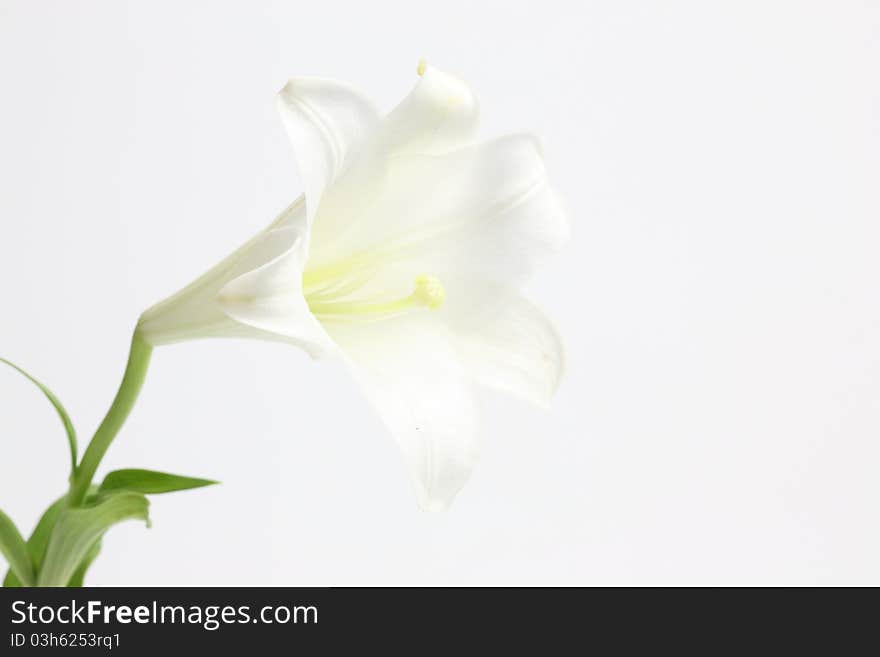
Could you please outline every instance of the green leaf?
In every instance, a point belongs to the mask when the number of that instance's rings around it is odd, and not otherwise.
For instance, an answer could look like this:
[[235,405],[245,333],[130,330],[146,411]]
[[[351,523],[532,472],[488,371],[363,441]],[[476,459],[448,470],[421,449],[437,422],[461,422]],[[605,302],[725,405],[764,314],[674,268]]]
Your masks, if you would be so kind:
[[[33,563],[35,572],[39,572],[53,528],[61,511],[65,507],[67,496],[65,495],[58,499],[44,512],[27,542],[28,549]],[[94,547],[94,553],[90,550],[85,560],[79,567],[74,575],[75,580],[78,574],[81,582],[90,564],[97,556],[100,549],[100,540]],[[9,569],[3,582],[3,587],[18,587],[22,585],[13,571]],[[97,486],[92,486],[86,500],[92,504],[97,498]],[[68,586],[82,586],[72,583]]]
[[91,565],[100,553],[102,545],[101,539],[99,539],[89,549],[80,565],[78,566],[71,579],[68,583],[68,587],[82,587],[86,573]]
[[[44,512],[27,542],[27,547],[35,572],[39,572],[46,550],[52,530],[60,512],[64,507],[67,496],[63,496],[57,500]],[[18,587],[23,585],[11,568],[3,581],[3,587]]]
[[40,389],[55,409],[63,424],[68,438],[71,462],[71,478],[76,474],[77,464],[77,440],[75,430],[69,416],[61,403],[55,395],[49,389],[23,369],[6,359],[0,358],[1,362],[11,367],[24,376]]
[[37,578],[37,586],[66,586],[74,577],[78,569],[86,559],[93,546],[111,526],[126,520],[138,519],[143,521],[149,526],[148,507],[149,503],[144,495],[131,491],[116,491],[99,496],[95,504],[91,506],[76,508],[64,508],[60,513],[50,538],[43,563]]
[[34,567],[25,542],[12,520],[0,510],[0,551],[9,563],[11,571],[15,573],[17,579],[26,586],[32,586],[34,582]]
[[105,478],[100,488],[101,493],[109,491],[120,490],[134,491],[145,494],[157,494],[190,489],[217,484],[218,482],[211,480],[188,477],[141,469],[124,469],[109,473]]

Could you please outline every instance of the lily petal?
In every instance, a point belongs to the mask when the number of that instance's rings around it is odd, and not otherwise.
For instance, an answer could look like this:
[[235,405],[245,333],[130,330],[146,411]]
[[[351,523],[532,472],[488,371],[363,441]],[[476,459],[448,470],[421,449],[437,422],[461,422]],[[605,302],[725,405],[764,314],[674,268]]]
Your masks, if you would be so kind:
[[[305,230],[305,210],[303,200],[299,199],[281,213],[268,231],[262,231],[197,279],[172,296],[156,304],[143,313],[139,321],[138,330],[149,343],[155,345],[167,344],[195,338],[220,337],[249,337],[266,338],[260,332],[239,324],[230,318],[217,303],[216,295],[230,281],[278,257],[293,248]],[[267,232],[273,233],[267,238]]]
[[278,108],[292,145],[304,187],[308,219],[310,223],[317,212],[325,192],[331,184],[338,183],[343,174],[359,157],[365,146],[375,134],[380,121],[380,114],[369,99],[353,87],[336,81],[313,78],[296,78],[290,80],[278,94]]
[[480,384],[502,390],[543,407],[548,407],[562,377],[564,366],[564,350],[562,341],[553,324],[543,312],[522,296],[510,295],[496,313],[458,324],[455,339],[462,362]]
[[382,138],[390,153],[425,153],[430,154],[445,153],[470,143],[475,135],[479,124],[479,107],[475,94],[465,82],[454,76],[430,66],[420,67],[421,77],[411,92],[382,122]]
[[337,351],[335,346],[322,327],[312,314],[302,292],[301,282],[305,256],[306,233],[304,227],[290,226],[270,229],[261,236],[253,250],[273,242],[290,244],[288,248],[275,257],[231,280],[220,289],[216,297],[217,304],[229,318],[260,333],[256,337],[279,340],[292,343],[302,348],[315,358]]
[[522,285],[548,256],[555,254],[568,238],[568,220],[554,190],[549,185],[538,143],[528,135],[512,135],[440,156],[409,155],[391,158],[387,186],[373,206],[364,210],[358,224],[332,242],[314,243],[309,266],[327,266],[345,259],[380,260],[382,266],[363,289],[364,295],[385,292],[392,298],[406,293],[417,275],[428,273],[437,276],[447,289],[447,311],[466,313],[493,301],[499,288],[512,289]]
[[362,324],[330,323],[327,330],[343,350],[358,382],[399,445],[409,469],[420,506],[429,511],[445,510],[468,479],[477,458],[479,437],[477,408],[468,374],[462,368],[444,328],[419,316],[407,316],[378,322]]

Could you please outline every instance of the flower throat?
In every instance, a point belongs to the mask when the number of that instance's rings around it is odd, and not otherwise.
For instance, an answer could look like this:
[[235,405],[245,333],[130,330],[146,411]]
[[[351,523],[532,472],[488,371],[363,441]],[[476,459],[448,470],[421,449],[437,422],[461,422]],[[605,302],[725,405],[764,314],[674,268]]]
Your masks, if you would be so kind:
[[[409,310],[420,308],[439,309],[445,301],[445,288],[436,276],[422,274],[416,277],[414,290],[408,295],[398,299],[385,301],[357,300],[333,300],[327,295],[306,292],[306,299],[312,313],[321,320],[362,320],[373,321],[398,315]],[[337,289],[336,299],[342,296]]]

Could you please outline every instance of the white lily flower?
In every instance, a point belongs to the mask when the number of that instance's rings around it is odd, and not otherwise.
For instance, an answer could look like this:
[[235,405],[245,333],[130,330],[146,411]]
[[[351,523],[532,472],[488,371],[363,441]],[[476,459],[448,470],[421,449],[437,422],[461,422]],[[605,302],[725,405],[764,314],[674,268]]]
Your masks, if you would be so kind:
[[432,511],[446,508],[469,476],[478,453],[479,433],[473,386],[480,384],[498,388],[545,406],[557,387],[563,367],[563,347],[550,321],[519,292],[538,264],[566,241],[569,227],[556,196],[548,184],[539,144],[531,136],[513,135],[475,144],[479,108],[471,89],[459,79],[420,62],[418,84],[396,108],[384,117],[362,93],[341,82],[309,78],[291,79],[278,95],[278,106],[294,149],[305,193],[263,231],[188,287],[142,314],[138,332],[151,345],[212,336],[244,336],[293,343],[315,357],[332,354],[345,360],[404,452],[421,506]]

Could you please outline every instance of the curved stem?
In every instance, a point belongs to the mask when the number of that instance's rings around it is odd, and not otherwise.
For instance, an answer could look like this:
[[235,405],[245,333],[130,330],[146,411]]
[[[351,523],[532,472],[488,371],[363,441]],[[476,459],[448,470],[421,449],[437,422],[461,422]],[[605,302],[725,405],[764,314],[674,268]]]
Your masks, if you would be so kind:
[[86,449],[71,485],[68,500],[68,506],[78,506],[83,502],[99,464],[107,450],[128,416],[136,401],[144,381],[151,357],[152,347],[135,331],[132,340],[129,358],[122,382],[111,406]]

